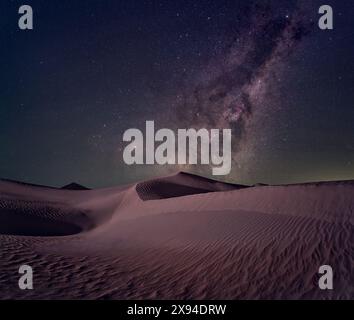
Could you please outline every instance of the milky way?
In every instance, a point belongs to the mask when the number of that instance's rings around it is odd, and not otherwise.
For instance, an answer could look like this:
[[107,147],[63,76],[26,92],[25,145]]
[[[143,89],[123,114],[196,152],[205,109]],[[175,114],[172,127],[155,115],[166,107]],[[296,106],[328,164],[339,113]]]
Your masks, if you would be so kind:
[[[206,128],[231,128],[233,132],[233,151],[234,165],[238,165],[238,153],[247,152],[247,142],[252,139],[253,130],[263,130],[259,127],[255,129],[251,122],[256,122],[257,113],[274,113],[280,103],[274,99],[288,57],[302,40],[310,32],[311,22],[297,5],[291,12],[280,15],[278,11],[268,5],[253,5],[243,18],[248,21],[247,25],[239,29],[230,42],[219,56],[210,61],[200,75],[187,83],[186,88],[176,106],[177,119],[179,127]],[[252,126],[252,130],[248,130],[249,125]]]

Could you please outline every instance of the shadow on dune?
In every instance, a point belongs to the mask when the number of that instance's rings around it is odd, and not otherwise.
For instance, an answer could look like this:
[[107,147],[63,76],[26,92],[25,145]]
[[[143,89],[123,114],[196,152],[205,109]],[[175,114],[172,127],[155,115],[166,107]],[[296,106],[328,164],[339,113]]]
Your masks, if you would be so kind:
[[81,228],[73,224],[71,224],[61,221],[57,221],[29,215],[25,214],[19,210],[2,210],[0,213],[0,234],[7,235],[26,236],[43,237],[64,236],[76,234],[82,232]]

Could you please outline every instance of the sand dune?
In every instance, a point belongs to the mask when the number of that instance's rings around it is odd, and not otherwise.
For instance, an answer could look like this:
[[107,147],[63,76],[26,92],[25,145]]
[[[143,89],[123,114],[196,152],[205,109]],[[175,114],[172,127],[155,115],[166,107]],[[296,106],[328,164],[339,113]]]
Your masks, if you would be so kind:
[[223,183],[222,183],[202,177],[192,175],[187,173],[182,172],[173,176],[142,182],[136,185],[136,190],[140,198],[144,201],[180,197],[190,195],[200,194],[221,191],[234,190],[244,188],[247,186]]
[[70,184],[63,186],[62,189],[71,190],[89,190],[89,188],[87,188],[79,184],[75,183],[70,183]]
[[[354,182],[319,183],[287,186],[260,186],[249,187],[219,183],[189,174],[181,173],[173,176],[148,181],[125,187],[96,190],[72,190],[56,189],[4,181],[0,183],[0,299],[7,299],[251,299],[354,299]],[[35,272],[34,291],[20,291],[17,286],[18,269],[21,264],[30,264]],[[323,291],[318,288],[318,268],[325,263],[331,265],[335,273],[334,290]]]

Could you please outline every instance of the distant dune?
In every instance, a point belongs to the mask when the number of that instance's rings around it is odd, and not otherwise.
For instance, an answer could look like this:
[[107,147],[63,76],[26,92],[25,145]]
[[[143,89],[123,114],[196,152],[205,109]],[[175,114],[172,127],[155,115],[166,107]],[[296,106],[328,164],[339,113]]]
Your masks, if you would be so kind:
[[89,188],[88,188],[76,183],[70,183],[70,184],[63,186],[62,189],[73,190],[89,190]]
[[[354,182],[314,183],[284,186],[257,185],[252,187],[222,183],[184,173],[152,180],[124,187],[92,190],[76,185],[58,189],[0,180],[0,299],[354,299]],[[34,290],[22,291],[17,288],[18,269],[21,264],[30,264],[34,271]],[[323,291],[318,288],[318,268],[324,264],[331,265],[334,271],[334,290]]]

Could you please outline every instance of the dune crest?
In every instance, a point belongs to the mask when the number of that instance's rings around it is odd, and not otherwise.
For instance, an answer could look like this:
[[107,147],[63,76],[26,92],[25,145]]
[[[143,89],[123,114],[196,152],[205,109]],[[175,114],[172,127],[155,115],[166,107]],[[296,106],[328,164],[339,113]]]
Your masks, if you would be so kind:
[[155,179],[139,183],[136,186],[136,190],[139,196],[143,201],[165,199],[185,196],[190,195],[232,190],[235,190],[248,187],[247,186],[225,183],[220,182],[183,172],[179,172],[179,173],[169,176],[163,178]]

